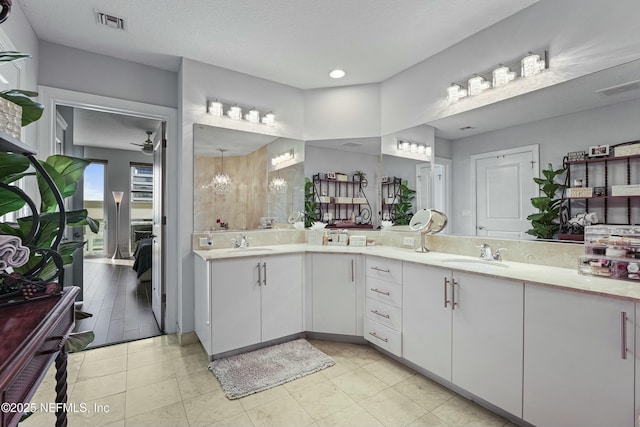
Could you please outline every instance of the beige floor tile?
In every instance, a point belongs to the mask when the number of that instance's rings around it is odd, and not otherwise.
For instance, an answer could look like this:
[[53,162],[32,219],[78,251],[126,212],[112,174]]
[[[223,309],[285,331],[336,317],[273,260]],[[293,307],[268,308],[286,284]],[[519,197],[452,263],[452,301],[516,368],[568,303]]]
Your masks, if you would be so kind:
[[165,347],[166,352],[170,354],[171,358],[175,358],[189,356],[195,354],[201,354],[207,357],[201,344],[199,342],[191,344],[182,346],[178,345],[173,345]]
[[456,394],[437,383],[420,375],[414,375],[393,386],[394,389],[415,402],[427,410],[430,411],[439,406],[456,395]]
[[387,388],[379,393],[372,396],[360,402],[360,405],[382,423],[386,426],[405,426],[426,414],[426,410],[411,400],[391,388]]
[[431,413],[429,413],[419,418],[410,424],[408,425],[411,427],[452,427],[447,423],[441,419]]
[[128,427],[140,427],[144,426],[165,427],[188,426],[188,423],[184,406],[182,402],[178,402],[173,404],[125,419],[125,425]]
[[284,384],[284,387],[291,393],[316,385],[320,383],[328,381],[328,378],[323,374],[323,370],[318,372],[314,373]]
[[119,420],[104,426],[105,427],[125,427],[125,419],[120,419],[122,420]]
[[357,402],[375,394],[383,390],[388,387],[387,385],[373,375],[362,368],[359,368],[331,379],[331,381],[335,384],[351,398]]
[[297,401],[291,396],[287,396],[253,409],[246,411],[255,427],[269,427],[273,426],[284,427],[296,427],[307,426],[315,422],[311,417]]
[[351,345],[351,347],[345,347],[340,350],[340,354],[357,365],[361,367],[365,366],[385,358],[382,354],[367,345]]
[[261,406],[265,404],[281,398],[290,396],[289,391],[282,385],[238,399],[245,411]]
[[68,393],[69,401],[79,403],[97,399],[114,394],[123,393],[126,389],[127,372],[124,371],[113,374],[76,382],[74,385],[73,392]]
[[86,351],[81,351],[79,352],[69,353],[68,356],[68,363],[81,363],[84,359]]
[[[86,402],[87,406],[87,412],[69,413],[69,426],[79,426],[88,427],[109,425],[124,419],[125,413],[125,392],[113,395],[104,397],[91,401]],[[96,407],[103,408],[97,411]]]
[[339,355],[331,355],[331,358],[335,361],[335,365],[323,370],[322,373],[328,378],[332,378],[357,369],[360,367],[346,357]]
[[127,359],[126,355],[121,355],[119,356],[113,357],[92,361],[83,361],[78,373],[76,381],[82,381],[88,379],[99,377],[125,371],[126,367]]
[[317,423],[320,427],[373,427],[384,426],[379,421],[358,404],[354,404],[331,415],[325,418],[318,420]]
[[126,394],[126,418],[131,417],[173,404],[182,400],[175,378],[146,386],[133,389],[127,389]]
[[167,360],[160,363],[156,363],[146,366],[133,369],[128,369],[127,372],[126,384],[127,390],[131,390],[140,387],[146,386],[171,379],[176,377],[172,362]]
[[202,371],[203,373],[208,370],[209,362],[205,355],[201,352],[202,353],[192,354],[187,356],[179,357],[172,357],[171,361],[172,361],[176,375],[179,376],[184,375],[195,372]]
[[363,368],[381,380],[387,385],[392,386],[416,374],[414,371],[396,362],[386,358],[384,358],[364,366]]
[[84,354],[84,361],[91,361],[100,360],[104,359],[123,355],[127,355],[127,344],[117,344],[84,351],[76,354]]
[[151,348],[128,354],[127,357],[127,369],[133,369],[158,363],[171,360],[171,355],[167,352],[165,347],[158,347],[156,348]]
[[336,346],[337,343],[328,341],[318,340],[306,340],[312,345],[331,357],[334,355],[340,355],[340,350]]
[[189,424],[190,427],[203,427],[244,413],[244,410],[238,400],[228,400],[221,390],[214,392],[203,395],[187,400],[183,401]]
[[132,341],[126,344],[128,353],[133,353],[145,350],[152,348],[162,347],[167,345],[167,341],[161,336]]
[[180,391],[183,400],[187,400],[201,395],[210,393],[221,390],[221,386],[218,380],[211,371],[207,370],[206,372],[199,371],[192,373],[176,377]]
[[332,382],[326,381],[311,387],[306,388],[291,394],[314,420],[318,420],[326,417],[338,411],[356,403],[350,398]]
[[253,424],[246,412],[242,412],[242,413],[229,418],[224,419],[213,423],[206,427],[253,427]]
[[[69,359],[67,365],[67,382],[72,383],[77,382],[80,370],[84,362],[84,358],[78,359],[73,360]],[[55,373],[55,362],[52,367]]]
[[460,396],[456,396],[434,409],[431,413],[441,419],[454,426],[479,426],[486,427],[503,426],[509,422],[501,417]]

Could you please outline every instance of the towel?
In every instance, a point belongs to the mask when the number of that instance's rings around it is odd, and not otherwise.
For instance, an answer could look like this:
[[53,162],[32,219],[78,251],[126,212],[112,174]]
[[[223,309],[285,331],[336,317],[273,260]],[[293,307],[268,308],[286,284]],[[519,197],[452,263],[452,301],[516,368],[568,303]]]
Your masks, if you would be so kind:
[[26,264],[29,258],[30,252],[28,248],[22,245],[22,241],[19,237],[8,235],[0,235],[0,270],[4,270],[10,267],[18,267]]

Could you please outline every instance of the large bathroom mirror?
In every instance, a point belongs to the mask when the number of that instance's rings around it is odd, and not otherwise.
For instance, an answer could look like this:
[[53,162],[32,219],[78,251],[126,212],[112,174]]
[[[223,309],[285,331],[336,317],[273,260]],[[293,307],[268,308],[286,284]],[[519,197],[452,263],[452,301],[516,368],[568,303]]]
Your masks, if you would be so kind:
[[[194,124],[194,231],[246,230],[284,227],[291,212],[303,209],[304,203],[304,164],[305,150],[304,141],[250,132],[222,128],[199,124]],[[217,174],[220,179],[216,185],[214,178]],[[225,179],[231,182],[226,187]]]

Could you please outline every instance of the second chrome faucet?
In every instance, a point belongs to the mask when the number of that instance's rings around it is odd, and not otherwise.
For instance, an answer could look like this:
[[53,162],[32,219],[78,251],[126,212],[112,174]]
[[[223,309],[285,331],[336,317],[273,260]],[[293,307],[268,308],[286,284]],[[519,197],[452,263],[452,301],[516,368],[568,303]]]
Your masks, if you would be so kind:
[[496,249],[493,253],[489,244],[484,243],[477,247],[479,247],[481,251],[480,256],[481,259],[488,260],[502,261],[502,257],[501,253],[507,249],[501,248]]

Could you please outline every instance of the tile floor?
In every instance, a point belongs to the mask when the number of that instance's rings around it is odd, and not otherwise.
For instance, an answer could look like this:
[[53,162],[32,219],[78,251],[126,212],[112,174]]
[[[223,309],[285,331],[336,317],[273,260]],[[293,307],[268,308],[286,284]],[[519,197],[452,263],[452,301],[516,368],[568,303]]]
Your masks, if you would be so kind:
[[[87,413],[69,413],[69,426],[172,426],[367,426],[513,426],[509,422],[393,361],[368,346],[308,340],[337,361],[335,366],[266,391],[236,400],[227,400],[215,376],[207,369],[208,360],[199,343],[180,347],[174,335],[151,338],[91,350],[69,355],[68,392],[70,402],[87,404]],[[32,402],[36,404],[54,402],[54,370],[51,368]],[[54,414],[36,413],[20,426],[54,426]],[[100,412],[99,407],[110,409]]]

